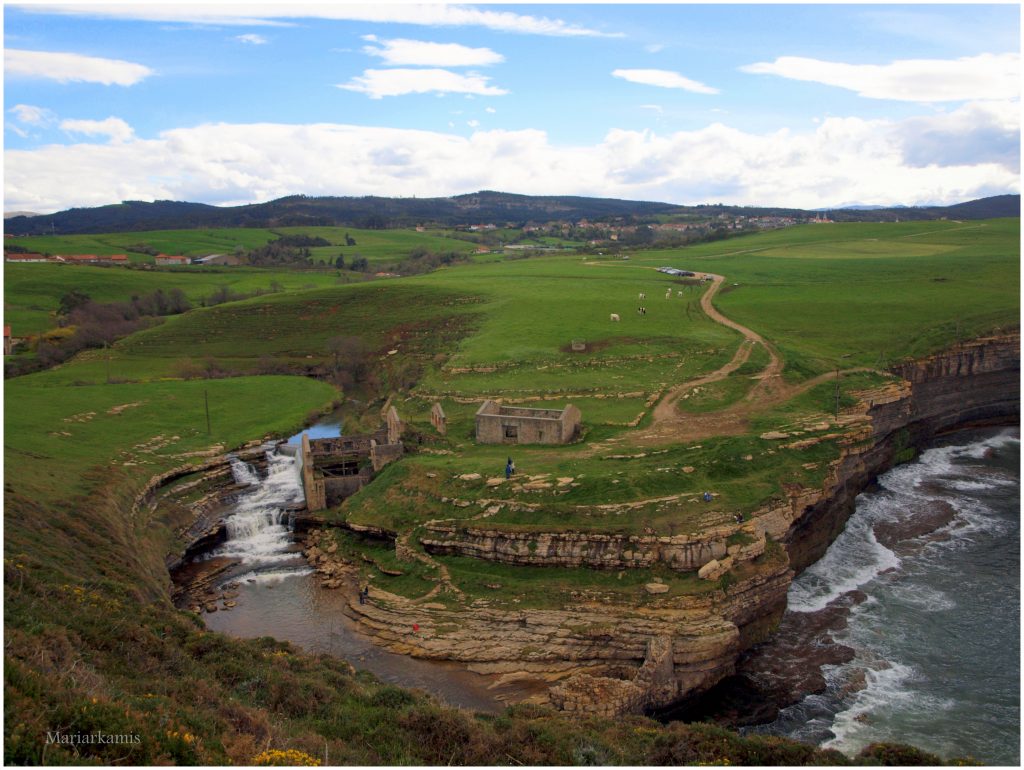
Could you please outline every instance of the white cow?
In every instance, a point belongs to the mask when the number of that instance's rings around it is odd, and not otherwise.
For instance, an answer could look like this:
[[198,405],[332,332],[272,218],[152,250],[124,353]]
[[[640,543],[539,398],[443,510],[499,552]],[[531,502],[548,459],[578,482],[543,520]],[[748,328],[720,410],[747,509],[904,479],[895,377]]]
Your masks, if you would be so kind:
[[641,300],[645,299],[645,295],[646,296],[644,292],[640,292],[638,298]]
[[665,297],[666,299],[671,298],[672,294],[672,289],[670,288],[668,289],[667,289]]
[[613,313],[611,314],[610,315],[610,321],[615,322],[619,322],[620,320],[619,314]]

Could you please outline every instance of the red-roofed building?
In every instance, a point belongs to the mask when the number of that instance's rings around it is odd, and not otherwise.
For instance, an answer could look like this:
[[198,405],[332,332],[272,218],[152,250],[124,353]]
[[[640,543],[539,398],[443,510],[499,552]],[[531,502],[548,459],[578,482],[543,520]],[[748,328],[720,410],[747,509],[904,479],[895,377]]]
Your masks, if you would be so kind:
[[26,263],[37,262],[46,262],[50,261],[50,258],[44,255],[36,253],[5,253],[5,260],[8,262],[22,262]]
[[80,264],[86,264],[99,262],[100,258],[96,255],[92,254],[81,254],[77,255],[58,255],[56,259],[71,263]]
[[13,351],[13,341],[11,335],[11,329],[10,325],[4,325],[3,330],[4,337],[3,338],[3,355],[11,355]]
[[155,261],[158,266],[166,266],[189,265],[191,261],[188,257],[182,256],[174,256],[162,254],[158,254],[155,258]]
[[112,264],[120,264],[118,265],[129,264],[128,256],[124,254],[118,254],[114,255],[109,255],[101,258],[101,261]]

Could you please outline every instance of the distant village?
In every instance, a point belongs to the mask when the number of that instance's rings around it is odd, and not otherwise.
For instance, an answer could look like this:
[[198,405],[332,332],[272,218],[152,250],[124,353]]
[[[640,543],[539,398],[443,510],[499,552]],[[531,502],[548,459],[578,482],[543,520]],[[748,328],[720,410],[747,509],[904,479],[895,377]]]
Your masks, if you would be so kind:
[[[833,221],[822,214],[802,216],[750,216],[723,213],[710,217],[696,218],[687,222],[635,223],[619,216],[607,221],[594,221],[584,218],[576,221],[556,220],[540,223],[506,222],[499,223],[489,222],[459,225],[444,230],[480,244],[477,252],[488,252],[499,248],[511,251],[532,250],[599,249],[632,246],[663,246],[684,245],[688,242],[803,224],[828,223]],[[131,263],[128,254],[99,255],[93,254],[46,254],[25,252],[15,247],[5,247],[5,261],[15,263],[51,263],[123,266]],[[160,254],[151,255],[156,266],[177,267],[193,264],[236,264],[231,255],[213,254],[196,257]],[[414,231],[424,233],[440,228],[429,225],[417,225]],[[540,242],[541,238],[559,240],[563,245]]]

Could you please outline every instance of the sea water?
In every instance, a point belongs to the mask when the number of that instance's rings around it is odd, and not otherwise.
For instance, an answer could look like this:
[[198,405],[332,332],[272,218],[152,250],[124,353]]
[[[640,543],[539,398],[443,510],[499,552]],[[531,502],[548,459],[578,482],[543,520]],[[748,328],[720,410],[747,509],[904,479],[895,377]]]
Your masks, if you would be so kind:
[[[880,477],[878,487],[857,497],[856,511],[824,557],[793,582],[789,595],[789,611],[814,612],[846,592],[859,588],[869,597],[851,611],[847,628],[834,634],[835,640],[856,650],[854,661],[824,668],[828,689],[782,711],[775,722],[744,731],[786,735],[852,754],[874,741],[904,742],[947,758],[968,756],[986,764],[1020,765],[1020,561],[1019,430],[1005,429],[959,434],[922,453],[916,461],[896,467]],[[936,531],[915,534],[887,547],[877,535],[886,528],[906,526],[908,518],[932,515],[946,511]],[[860,688],[849,686],[856,670]]]

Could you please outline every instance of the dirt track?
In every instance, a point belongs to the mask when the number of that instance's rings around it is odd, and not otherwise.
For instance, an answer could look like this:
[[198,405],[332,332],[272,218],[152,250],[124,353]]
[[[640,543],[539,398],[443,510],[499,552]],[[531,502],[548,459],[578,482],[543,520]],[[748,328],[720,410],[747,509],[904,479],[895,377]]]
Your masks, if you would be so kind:
[[[826,373],[798,384],[786,384],[781,376],[783,363],[776,350],[757,333],[725,316],[714,307],[713,300],[724,281],[724,276],[706,274],[713,279],[711,285],[701,298],[701,307],[708,317],[720,324],[740,332],[744,338],[732,359],[718,370],[671,388],[653,409],[651,426],[623,435],[622,444],[647,446],[700,439],[712,436],[741,434],[748,431],[750,416],[794,397],[824,382],[836,379],[835,373]],[[763,345],[770,361],[757,377],[758,381],[741,400],[719,411],[700,414],[683,414],[676,408],[679,399],[694,388],[724,379],[741,366],[748,358],[754,345]],[[862,368],[844,369],[844,373],[876,370]]]

